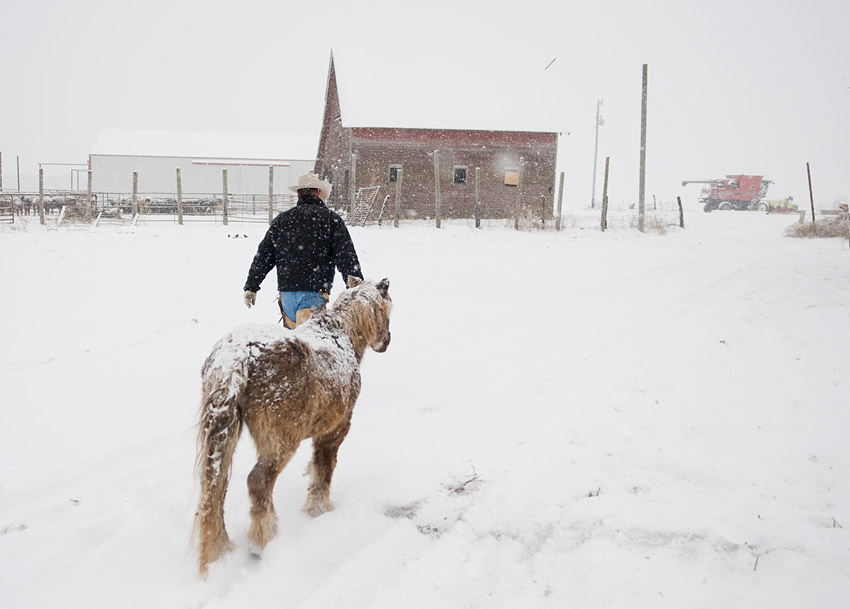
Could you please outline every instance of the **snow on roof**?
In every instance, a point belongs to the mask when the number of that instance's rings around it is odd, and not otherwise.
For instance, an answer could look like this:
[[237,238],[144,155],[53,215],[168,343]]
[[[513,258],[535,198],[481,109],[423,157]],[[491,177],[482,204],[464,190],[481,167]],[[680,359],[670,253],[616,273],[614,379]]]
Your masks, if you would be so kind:
[[109,129],[102,131],[90,150],[90,154],[99,155],[134,156],[190,157],[245,159],[314,160],[317,153],[319,136],[311,134],[238,133],[182,131],[130,130]]
[[448,61],[444,55],[436,56],[427,49],[405,49],[397,51],[364,47],[334,48],[331,57],[334,65],[340,101],[342,122],[345,127],[377,127],[557,132],[565,130],[563,112],[558,109],[558,96],[551,95],[552,85],[540,57],[472,50],[458,54]]

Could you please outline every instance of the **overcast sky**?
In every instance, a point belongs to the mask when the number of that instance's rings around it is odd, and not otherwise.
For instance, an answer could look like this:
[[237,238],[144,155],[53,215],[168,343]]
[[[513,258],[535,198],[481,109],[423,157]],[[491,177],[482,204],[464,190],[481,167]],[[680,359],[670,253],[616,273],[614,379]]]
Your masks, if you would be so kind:
[[[712,0],[574,2],[529,0],[407,3],[369,0],[302,3],[276,1],[98,0],[3,0],[0,4],[2,75],[0,130],[4,190],[16,188],[15,158],[20,157],[23,189],[37,189],[37,163],[85,163],[92,144],[104,128],[246,132],[319,132],[330,49],[366,46],[386,54],[387,70],[404,65],[405,54],[432,50],[434,63],[451,67],[474,57],[485,73],[504,74],[493,86],[494,97],[507,80],[527,89],[528,96],[546,96],[553,115],[551,130],[561,132],[558,169],[566,172],[568,206],[586,206],[591,192],[596,99],[603,98],[604,126],[600,128],[597,199],[605,156],[611,156],[611,203],[636,202],[638,191],[641,65],[649,64],[647,198],[696,200],[699,186],[680,187],[683,179],[717,178],[728,173],[755,173],[774,180],[769,197],[795,196],[798,203],[808,203],[806,163],[811,163],[816,203],[850,199],[850,3],[845,0],[778,1]],[[48,188],[69,185],[67,168],[49,170]],[[463,100],[464,91],[436,89],[436,94]]]

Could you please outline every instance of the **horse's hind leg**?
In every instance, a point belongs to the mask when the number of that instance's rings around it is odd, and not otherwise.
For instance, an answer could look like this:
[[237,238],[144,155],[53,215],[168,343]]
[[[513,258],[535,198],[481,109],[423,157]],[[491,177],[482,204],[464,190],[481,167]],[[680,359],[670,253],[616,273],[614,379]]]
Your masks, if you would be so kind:
[[265,454],[260,455],[256,464],[248,476],[248,488],[252,506],[250,510],[251,522],[249,533],[249,539],[255,544],[257,549],[262,549],[277,533],[277,519],[273,504],[273,490],[277,477],[295,453],[294,449],[273,455]]
[[312,516],[316,517],[334,508],[330,500],[330,487],[333,474],[337,461],[337,453],[350,428],[350,414],[336,429],[329,433],[313,438],[313,457],[307,471],[310,475],[308,494],[303,510]]

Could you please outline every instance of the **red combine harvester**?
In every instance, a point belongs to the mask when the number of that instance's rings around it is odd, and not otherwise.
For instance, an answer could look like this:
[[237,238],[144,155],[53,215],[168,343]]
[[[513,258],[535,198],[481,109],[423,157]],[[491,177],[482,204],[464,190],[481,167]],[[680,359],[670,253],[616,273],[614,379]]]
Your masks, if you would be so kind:
[[704,205],[704,212],[710,212],[717,209],[722,210],[750,210],[771,211],[771,202],[764,201],[769,185],[774,183],[770,180],[764,180],[763,176],[738,174],[740,175],[727,175],[724,179],[683,181],[682,186],[693,183],[705,184],[699,199]]

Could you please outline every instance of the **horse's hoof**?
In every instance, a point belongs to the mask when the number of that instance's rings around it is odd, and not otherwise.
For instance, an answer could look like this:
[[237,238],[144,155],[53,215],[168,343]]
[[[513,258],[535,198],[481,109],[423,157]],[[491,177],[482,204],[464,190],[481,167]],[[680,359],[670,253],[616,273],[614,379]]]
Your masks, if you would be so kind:
[[303,511],[314,518],[319,516],[334,509],[334,506],[330,502],[314,501],[308,500],[307,504],[304,506]]

